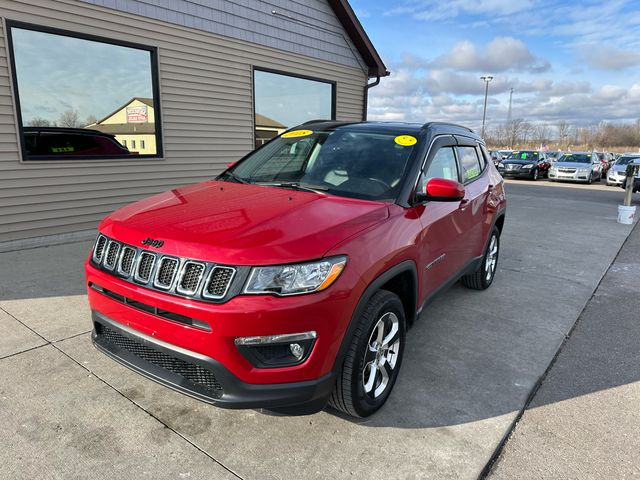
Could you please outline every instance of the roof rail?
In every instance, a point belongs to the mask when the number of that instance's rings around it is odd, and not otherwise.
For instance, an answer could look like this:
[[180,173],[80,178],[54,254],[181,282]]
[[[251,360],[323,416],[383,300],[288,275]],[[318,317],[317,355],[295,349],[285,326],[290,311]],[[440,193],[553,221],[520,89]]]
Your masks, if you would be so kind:
[[442,125],[443,126],[455,127],[463,129],[468,131],[472,133],[474,133],[474,132],[471,128],[461,125],[449,122],[441,122],[435,121],[437,122],[428,122],[424,124],[422,128],[428,128],[432,126]]

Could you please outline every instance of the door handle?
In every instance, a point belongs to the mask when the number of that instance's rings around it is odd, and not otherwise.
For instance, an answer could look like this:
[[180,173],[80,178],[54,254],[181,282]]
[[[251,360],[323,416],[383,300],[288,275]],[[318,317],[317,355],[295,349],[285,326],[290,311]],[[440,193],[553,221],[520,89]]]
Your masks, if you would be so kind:
[[465,210],[468,206],[470,203],[468,199],[462,199],[458,207],[461,210]]

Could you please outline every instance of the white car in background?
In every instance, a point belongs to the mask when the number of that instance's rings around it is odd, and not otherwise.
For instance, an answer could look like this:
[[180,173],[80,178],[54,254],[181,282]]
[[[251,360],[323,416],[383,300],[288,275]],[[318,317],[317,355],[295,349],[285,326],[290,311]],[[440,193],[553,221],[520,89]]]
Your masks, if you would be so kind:
[[640,163],[640,153],[626,153],[619,157],[609,170],[606,181],[607,186],[621,186],[626,177],[626,168],[629,163]]

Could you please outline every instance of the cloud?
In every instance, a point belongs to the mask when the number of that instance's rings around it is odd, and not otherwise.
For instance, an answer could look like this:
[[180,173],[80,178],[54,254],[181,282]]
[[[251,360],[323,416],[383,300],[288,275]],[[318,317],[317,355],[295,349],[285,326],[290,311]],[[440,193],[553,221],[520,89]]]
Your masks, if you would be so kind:
[[534,5],[534,1],[530,0],[451,0],[447,2],[439,0],[412,0],[405,2],[399,6],[387,12],[386,15],[409,15],[414,18],[420,20],[440,20],[453,18],[465,13],[468,14],[507,15],[529,9]]
[[579,48],[580,55],[591,68],[599,70],[621,70],[640,65],[640,54],[637,50],[623,49],[615,47],[611,45],[589,45]]
[[494,73],[499,72],[523,70],[534,73],[541,73],[550,69],[550,63],[546,60],[535,57],[523,42],[513,37],[496,37],[483,48],[478,48],[471,42],[466,40],[458,43],[449,51],[436,58],[431,65],[438,68],[451,68],[456,70]]

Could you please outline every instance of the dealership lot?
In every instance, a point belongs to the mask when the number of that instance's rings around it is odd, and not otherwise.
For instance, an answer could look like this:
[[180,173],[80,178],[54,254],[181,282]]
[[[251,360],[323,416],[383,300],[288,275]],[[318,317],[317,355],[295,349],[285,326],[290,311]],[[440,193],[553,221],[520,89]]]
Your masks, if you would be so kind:
[[81,265],[90,245],[80,243],[0,254],[0,327],[9,334],[0,338],[0,421],[11,434],[3,436],[0,459],[10,478],[128,477],[133,478],[368,478],[380,476],[399,478],[477,478],[501,441],[624,242],[632,228],[614,222],[623,190],[601,186],[579,186],[511,181],[507,185],[509,201],[500,268],[493,287],[485,292],[473,292],[456,285],[428,307],[409,334],[405,362],[391,399],[379,413],[363,421],[352,421],[329,411],[307,417],[276,417],[253,411],[228,411],[208,406],[150,382],[114,363],[91,347]]

